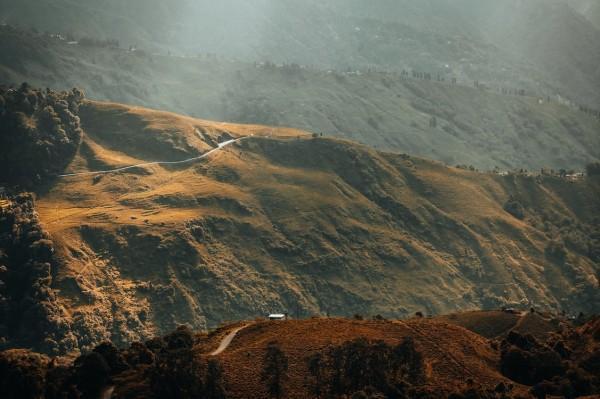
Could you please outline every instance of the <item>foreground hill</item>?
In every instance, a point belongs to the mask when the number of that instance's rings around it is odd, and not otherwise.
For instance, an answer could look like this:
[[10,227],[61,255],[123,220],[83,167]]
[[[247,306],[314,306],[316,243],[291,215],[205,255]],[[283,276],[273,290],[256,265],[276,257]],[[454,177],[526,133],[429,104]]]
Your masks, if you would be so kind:
[[[76,45],[60,40],[22,32],[8,27],[0,27],[0,54],[8,55],[0,58],[0,82],[11,83],[26,81],[37,86],[68,90],[80,86],[90,98],[140,105],[210,119],[293,127],[357,141],[386,150],[404,152],[442,161],[450,165],[465,164],[488,170],[498,167],[502,169],[523,168],[538,170],[543,167],[558,169],[583,168],[586,163],[600,159],[600,122],[598,118],[560,104],[555,90],[540,98],[530,93],[526,96],[498,93],[498,89],[515,93],[522,83],[517,79],[486,89],[473,87],[473,82],[453,72],[441,72],[444,82],[438,82],[435,73],[431,80],[375,72],[353,73],[327,72],[293,66],[258,65],[213,58],[186,58],[152,55],[93,45]],[[452,78],[458,78],[458,84],[452,84]],[[434,72],[430,69],[416,70],[422,72]]]
[[[275,397],[296,398],[464,398],[538,398],[547,396],[576,397],[598,394],[600,390],[599,368],[600,320],[581,321],[579,326],[554,318],[561,326],[561,331],[545,330],[546,338],[536,339],[525,330],[521,333],[512,332],[497,340],[490,340],[440,319],[368,320],[328,318],[274,322],[256,320],[224,326],[207,334],[194,334],[184,326],[165,336],[119,349],[109,343],[104,343],[73,361],[48,357],[22,350],[0,351],[0,383],[6,398],[36,398],[43,394],[49,399],[68,396],[127,398],[271,398]],[[488,325],[503,324],[502,313],[482,312]],[[479,317],[478,312],[471,312],[466,318]]]
[[[373,314],[395,317],[421,311],[433,313],[516,304],[590,313],[599,310],[598,271],[598,198],[600,186],[596,176],[572,181],[554,176],[500,175],[473,172],[406,155],[379,152],[351,142],[311,136],[297,130],[210,122],[136,107],[80,100],[71,107],[77,114],[79,141],[71,159],[58,161],[67,164],[66,173],[85,173],[66,177],[47,176],[36,187],[37,201],[22,195],[3,205],[2,241],[6,273],[2,275],[6,307],[3,334],[8,346],[31,345],[47,351],[67,352],[109,339],[119,344],[150,337],[185,323],[204,330],[227,320],[250,318],[273,311],[287,311],[299,316]],[[152,161],[178,161],[197,157],[227,140],[230,144],[199,160],[176,164],[147,164]],[[6,95],[10,107],[36,94],[26,87]],[[41,129],[35,113],[21,125],[28,131]],[[34,160],[22,170],[39,177]],[[94,173],[139,164],[143,165],[113,173]],[[24,275],[31,269],[36,278]]]

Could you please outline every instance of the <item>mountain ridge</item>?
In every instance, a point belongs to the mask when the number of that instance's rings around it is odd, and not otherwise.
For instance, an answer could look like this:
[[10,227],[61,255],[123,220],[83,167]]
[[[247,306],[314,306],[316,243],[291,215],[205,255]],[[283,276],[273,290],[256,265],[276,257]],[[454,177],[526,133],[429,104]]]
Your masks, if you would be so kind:
[[[302,313],[380,313],[384,315],[405,315],[424,307],[434,313],[472,306],[498,306],[527,298],[541,306],[597,306],[593,287],[596,270],[584,244],[568,244],[566,264],[545,254],[559,227],[542,227],[548,210],[581,222],[597,212],[592,199],[599,188],[593,180],[570,183],[557,178],[504,177],[461,170],[408,156],[382,153],[345,141],[309,137],[293,130],[279,133],[278,129],[256,127],[253,133],[262,134],[228,147],[206,162],[182,167],[149,167],[97,178],[82,176],[59,180],[37,199],[41,225],[52,235],[61,263],[54,283],[70,308],[82,318],[86,338],[91,343],[104,336],[128,340],[130,323],[136,326],[134,336],[149,336],[184,322],[201,329],[231,318],[242,318],[276,309],[295,309]],[[184,117],[174,126],[172,115],[119,105],[88,102],[81,107],[83,143],[67,172],[86,170],[100,161],[104,167],[144,159],[153,153],[140,153],[139,148],[181,147],[178,137],[195,140],[190,123],[202,128],[199,122]],[[528,220],[520,221],[502,209],[510,194],[522,202]],[[128,129],[148,141],[141,147],[134,140],[127,147],[112,131],[112,126]],[[235,125],[210,124],[205,129],[219,134],[225,129],[235,138]],[[576,288],[570,269],[584,277],[585,289]],[[571,287],[566,292],[549,282],[555,279]],[[432,291],[417,296],[410,286]],[[153,125],[171,126],[167,131],[146,128]],[[93,314],[104,314],[102,323],[95,322]],[[534,282],[542,278],[549,279],[547,287]],[[102,325],[112,319],[112,334]],[[106,128],[96,125],[97,118],[104,121]],[[121,310],[111,316],[111,306]]]
[[482,82],[476,89],[470,81],[453,84],[449,77],[442,82],[411,76],[367,71],[356,73],[318,71],[292,65],[252,64],[202,57],[186,58],[159,56],[108,48],[71,45],[57,39],[32,36],[5,27],[2,32],[4,51],[13,52],[12,62],[3,62],[7,81],[19,82],[25,80],[36,86],[63,89],[82,87],[89,98],[142,105],[208,119],[292,127],[362,142],[383,150],[399,151],[439,160],[451,165],[464,164],[490,170],[497,166],[502,169],[582,169],[586,163],[600,159],[598,137],[600,121],[593,116],[561,104],[562,97],[543,98],[531,93],[521,97],[516,87],[494,87]]

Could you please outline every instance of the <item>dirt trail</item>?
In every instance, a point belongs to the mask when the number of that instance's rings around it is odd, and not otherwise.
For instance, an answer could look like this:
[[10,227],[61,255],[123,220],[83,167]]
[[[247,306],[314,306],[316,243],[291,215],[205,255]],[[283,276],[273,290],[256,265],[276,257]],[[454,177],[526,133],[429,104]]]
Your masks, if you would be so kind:
[[247,324],[233,330],[229,334],[224,337],[220,344],[218,348],[209,355],[214,356],[216,356],[223,352],[231,343],[239,331],[243,330],[244,329],[250,325],[251,324]]
[[77,176],[92,175],[106,174],[119,172],[127,170],[141,167],[157,165],[171,165],[182,164],[191,162],[199,160],[209,156],[213,153],[222,149],[232,144],[247,138],[251,136],[247,136],[236,139],[231,140],[221,143],[219,143],[217,147],[199,156],[179,161],[161,161],[142,163],[119,168],[108,170],[106,170],[83,172],[58,175],[61,178]]

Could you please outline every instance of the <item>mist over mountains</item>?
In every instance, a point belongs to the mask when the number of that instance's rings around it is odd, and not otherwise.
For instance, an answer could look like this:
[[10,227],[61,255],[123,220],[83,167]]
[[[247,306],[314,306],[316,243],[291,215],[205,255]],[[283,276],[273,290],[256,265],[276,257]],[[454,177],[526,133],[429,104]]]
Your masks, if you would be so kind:
[[262,0],[249,2],[244,0],[205,1],[97,1],[85,0],[80,2],[23,0],[17,3],[4,0],[0,3],[0,21],[24,27],[34,27],[38,30],[106,39],[118,39],[123,46],[134,45],[152,52],[187,54],[212,53],[249,61],[268,61],[316,66],[320,68],[353,69],[375,68],[385,70],[415,69],[461,76],[466,80],[481,80],[514,84],[544,94],[561,94],[588,105],[598,105],[600,100],[597,88],[600,84],[600,32],[593,23],[598,7],[591,3],[531,0],[484,1],[464,0],[393,1],[383,0],[372,2],[331,0],[323,1]]

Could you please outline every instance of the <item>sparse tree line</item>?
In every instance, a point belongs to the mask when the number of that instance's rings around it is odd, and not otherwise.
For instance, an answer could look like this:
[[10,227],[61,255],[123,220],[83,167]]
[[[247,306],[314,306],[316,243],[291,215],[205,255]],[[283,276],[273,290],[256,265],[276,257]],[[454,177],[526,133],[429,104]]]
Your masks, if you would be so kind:
[[396,345],[391,345],[383,341],[371,341],[364,338],[359,338],[314,354],[308,359],[308,366],[312,381],[311,391],[316,398],[335,398],[347,396],[356,397],[363,397],[377,393],[386,398],[402,398],[415,393],[413,388],[424,382],[424,365],[422,355],[416,348],[413,340],[408,338]]
[[[568,169],[562,168],[558,169],[548,168],[542,168],[538,171],[531,171],[527,169],[521,168],[510,170],[502,170],[501,168],[497,167],[487,172],[497,175],[506,176],[524,176],[541,178],[542,177],[550,177],[571,180],[575,180],[588,176],[586,177],[594,178],[600,175],[600,162],[592,162],[587,164],[584,170]],[[465,170],[468,170],[476,172],[481,172],[474,165],[458,164],[454,168]],[[434,116],[430,121],[430,127],[438,124]]]

